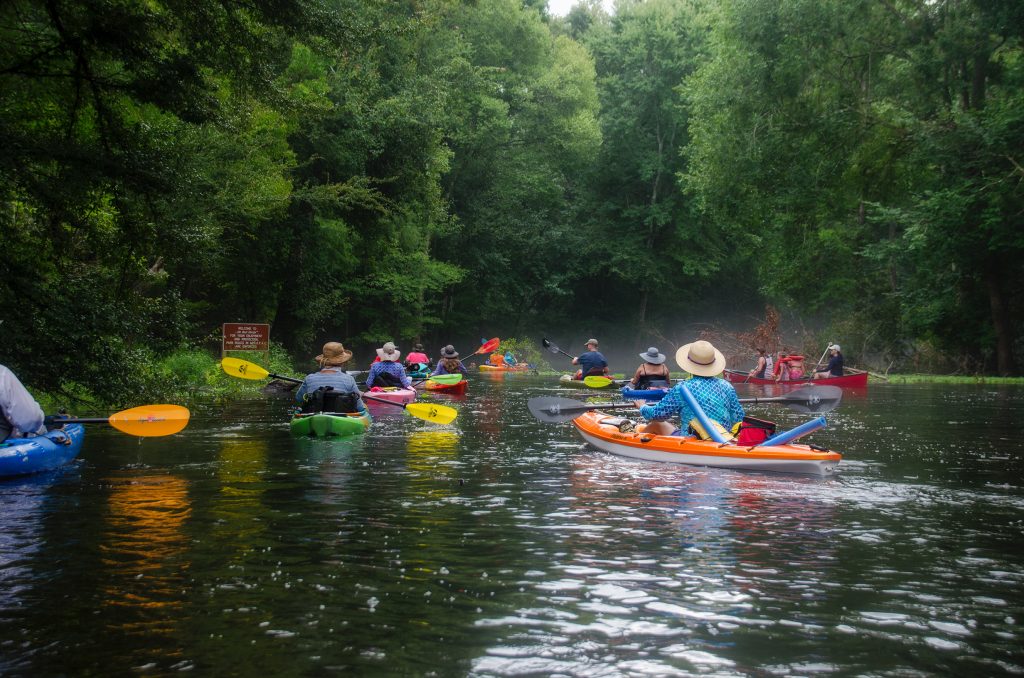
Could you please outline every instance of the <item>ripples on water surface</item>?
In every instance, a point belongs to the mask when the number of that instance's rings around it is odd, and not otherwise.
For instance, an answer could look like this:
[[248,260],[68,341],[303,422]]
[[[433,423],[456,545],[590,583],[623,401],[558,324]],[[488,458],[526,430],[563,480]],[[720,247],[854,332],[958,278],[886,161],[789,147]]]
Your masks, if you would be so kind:
[[[438,428],[383,405],[368,436],[340,441],[295,439],[288,434],[282,400],[233,403],[227,409],[195,408],[193,424],[176,438],[140,440],[92,428],[79,462],[56,474],[0,483],[0,673],[22,675],[102,673],[305,674],[344,672],[367,675],[998,675],[1024,672],[1021,645],[1024,506],[1019,427],[1024,418],[1024,388],[881,385],[848,397],[813,440],[846,453],[835,479],[735,472],[628,460],[586,448],[569,425],[539,425],[527,414],[526,398],[539,394],[582,397],[538,378],[475,379],[465,400],[433,396],[461,410],[453,425]],[[756,412],[792,426],[807,417],[764,407]]]

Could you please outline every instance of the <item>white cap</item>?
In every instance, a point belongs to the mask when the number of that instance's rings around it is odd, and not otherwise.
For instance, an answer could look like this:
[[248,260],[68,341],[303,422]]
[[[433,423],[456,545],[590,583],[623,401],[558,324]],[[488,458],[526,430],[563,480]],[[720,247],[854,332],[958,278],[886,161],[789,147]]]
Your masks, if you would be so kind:
[[831,344],[828,348],[829,350],[833,350],[840,351],[840,345],[836,344]]

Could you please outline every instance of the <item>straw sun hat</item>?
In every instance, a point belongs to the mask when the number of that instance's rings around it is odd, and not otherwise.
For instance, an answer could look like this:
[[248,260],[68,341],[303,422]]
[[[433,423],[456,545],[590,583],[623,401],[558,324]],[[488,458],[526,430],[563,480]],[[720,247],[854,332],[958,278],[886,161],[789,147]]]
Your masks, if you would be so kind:
[[322,366],[339,366],[349,361],[352,357],[352,352],[344,348],[343,344],[336,342],[329,342],[323,345],[322,353],[314,359]]
[[694,375],[710,377],[721,373],[726,368],[726,360],[723,354],[707,341],[700,340],[680,347],[676,354],[676,361],[682,369]]

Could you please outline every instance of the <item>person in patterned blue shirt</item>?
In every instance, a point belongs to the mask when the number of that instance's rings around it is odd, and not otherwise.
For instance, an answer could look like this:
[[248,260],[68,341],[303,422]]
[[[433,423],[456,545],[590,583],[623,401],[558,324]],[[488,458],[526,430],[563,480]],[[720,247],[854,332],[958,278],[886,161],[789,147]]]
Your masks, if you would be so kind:
[[360,412],[365,411],[365,406],[361,398],[359,389],[352,376],[348,375],[341,367],[352,358],[352,352],[348,350],[340,342],[329,342],[323,345],[322,353],[315,358],[321,369],[316,372],[307,375],[296,393],[296,399],[300,405],[305,405],[310,399],[306,396],[313,396],[319,388],[328,387],[352,405],[352,409],[347,409],[343,411]]
[[[719,423],[729,430],[743,419],[745,413],[733,387],[728,381],[716,377],[726,368],[726,361],[722,353],[707,341],[696,341],[682,347],[677,351],[676,360],[680,367],[693,376],[670,389],[662,400],[650,406],[644,401],[637,401],[641,416],[648,420],[645,432],[657,435],[683,435],[688,425],[696,416],[682,394],[681,389],[687,388],[709,419]],[[678,430],[666,420],[677,413],[681,418],[682,428]]]
[[406,372],[404,367],[399,361],[401,354],[393,342],[386,342],[382,348],[375,349],[380,361],[372,364],[365,383],[368,389],[375,387],[385,388],[387,387],[412,388],[412,383]]

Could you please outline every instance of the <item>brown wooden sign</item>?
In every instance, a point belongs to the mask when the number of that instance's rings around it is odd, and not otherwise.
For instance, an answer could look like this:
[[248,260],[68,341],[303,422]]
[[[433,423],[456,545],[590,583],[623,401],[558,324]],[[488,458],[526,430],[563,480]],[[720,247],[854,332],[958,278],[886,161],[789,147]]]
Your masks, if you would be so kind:
[[222,351],[269,351],[270,324],[244,323],[223,323],[223,338]]

